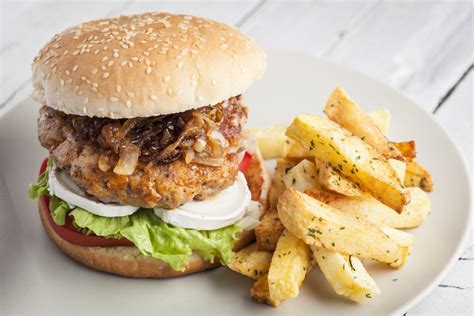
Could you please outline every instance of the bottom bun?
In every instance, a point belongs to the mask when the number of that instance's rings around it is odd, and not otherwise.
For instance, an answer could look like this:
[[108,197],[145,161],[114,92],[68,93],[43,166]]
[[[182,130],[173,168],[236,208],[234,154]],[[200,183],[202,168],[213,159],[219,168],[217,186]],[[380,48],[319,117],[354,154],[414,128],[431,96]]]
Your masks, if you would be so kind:
[[[39,203],[41,221],[48,235],[60,250],[76,261],[86,266],[95,270],[132,278],[166,278],[177,277],[199,272],[218,267],[220,263],[217,257],[214,263],[205,260],[195,252],[189,257],[189,264],[185,271],[175,271],[166,262],[141,254],[137,248],[128,246],[106,247],[86,247],[73,244],[61,238],[54,230],[51,223],[46,217],[49,211],[45,212],[41,209],[43,205]],[[233,250],[238,251],[250,243],[255,239],[254,230],[242,232],[234,245]]]

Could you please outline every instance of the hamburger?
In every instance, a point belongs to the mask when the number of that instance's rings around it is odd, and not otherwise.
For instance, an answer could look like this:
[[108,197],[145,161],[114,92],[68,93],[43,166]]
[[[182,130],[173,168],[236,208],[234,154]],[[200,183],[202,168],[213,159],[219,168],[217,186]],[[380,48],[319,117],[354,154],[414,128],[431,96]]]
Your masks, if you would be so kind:
[[249,112],[241,94],[265,72],[266,60],[263,50],[252,40],[233,27],[204,18],[164,13],[147,13],[92,21],[69,28],[54,36],[39,52],[32,64],[33,99],[40,104],[38,123],[38,136],[40,144],[50,152],[42,165],[37,183],[30,185],[29,196],[38,200],[41,221],[48,235],[61,250],[75,260],[91,268],[128,277],[162,278],[179,276],[209,269],[228,262],[235,251],[248,244],[253,238],[253,229],[265,208],[268,177],[257,149],[249,144],[243,130]]

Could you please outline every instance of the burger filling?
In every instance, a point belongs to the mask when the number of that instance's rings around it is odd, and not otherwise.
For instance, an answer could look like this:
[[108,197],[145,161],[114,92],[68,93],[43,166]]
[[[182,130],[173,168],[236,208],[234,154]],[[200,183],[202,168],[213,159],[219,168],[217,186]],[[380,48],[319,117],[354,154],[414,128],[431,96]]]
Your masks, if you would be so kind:
[[[242,129],[247,117],[247,109],[242,102],[242,98],[238,96],[218,104],[180,113],[154,117],[125,119],[95,118],[66,114],[46,106],[41,107],[38,123],[39,139],[42,145],[49,150],[48,168],[41,174],[36,184],[30,185],[29,196],[34,199],[48,195],[51,215],[56,225],[65,225],[67,218],[71,220],[76,230],[86,235],[91,234],[102,237],[128,240],[144,254],[167,262],[174,270],[183,270],[190,255],[195,251],[211,262],[218,258],[225,264],[233,256],[232,247],[240,231],[254,228],[259,218],[258,204],[240,201],[238,207],[245,210],[237,214],[231,204],[226,207],[233,217],[222,223],[214,222],[213,227],[193,226],[193,216],[199,213],[201,225],[207,224],[205,216],[199,212],[192,214],[193,210],[206,209],[210,220],[213,215],[201,201],[213,199],[228,202],[229,198],[216,198],[230,187],[238,177],[239,161],[245,145]],[[49,183],[63,172],[75,188]],[[223,215],[220,208],[214,217],[222,221]],[[192,219],[189,225],[178,225]],[[231,195],[236,201],[234,191]]]
[[69,173],[73,181],[86,192],[107,203],[111,202],[142,207],[158,207],[172,209],[192,200],[203,200],[216,194],[232,184],[237,174],[239,155],[244,149],[244,139],[242,129],[247,117],[247,109],[243,104],[241,95],[215,105],[179,113],[153,117],[125,119],[95,118],[66,114],[46,106],[41,109],[38,123],[39,139],[42,145],[50,151],[50,156],[59,168]]

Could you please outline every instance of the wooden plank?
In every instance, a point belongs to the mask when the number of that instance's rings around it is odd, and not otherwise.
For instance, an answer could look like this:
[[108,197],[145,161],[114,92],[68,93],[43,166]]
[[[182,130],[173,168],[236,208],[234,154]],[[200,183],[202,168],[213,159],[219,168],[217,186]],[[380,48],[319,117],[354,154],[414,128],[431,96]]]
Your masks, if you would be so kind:
[[365,72],[411,95],[428,110],[433,110],[439,99],[451,86],[471,63],[473,58],[472,45],[472,6],[467,2],[385,2],[376,7],[357,28],[351,30],[334,47],[323,55],[334,61],[346,64]]
[[228,24],[233,25],[237,24],[246,14],[252,13],[258,4],[260,0],[232,1],[202,1],[162,1],[158,2],[142,1],[134,1],[129,7],[124,10],[124,14],[133,14],[151,11],[160,11],[174,13],[187,14],[201,16]]
[[471,173],[474,161],[472,156],[473,128],[473,76],[474,71],[472,69],[466,77],[456,88],[451,95],[438,110],[435,116],[440,123],[445,127],[464,156],[470,167]]
[[266,48],[280,48],[293,51],[298,51],[313,55],[318,56],[328,49],[342,36],[367,16],[375,6],[374,2],[294,2],[270,1],[264,4],[258,12],[254,15],[242,26],[242,30],[256,39],[259,44]]

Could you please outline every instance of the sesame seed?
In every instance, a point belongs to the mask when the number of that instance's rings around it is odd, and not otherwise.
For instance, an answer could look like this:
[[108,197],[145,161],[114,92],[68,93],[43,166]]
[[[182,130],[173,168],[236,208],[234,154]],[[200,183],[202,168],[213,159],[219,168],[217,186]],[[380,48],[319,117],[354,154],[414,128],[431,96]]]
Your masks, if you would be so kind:
[[171,76],[167,75],[169,76],[165,76],[163,79],[163,82],[168,82],[171,78]]
[[134,97],[135,96],[134,92],[130,91],[128,91],[127,94],[129,97]]
[[120,93],[122,88],[121,87],[119,84],[117,87],[116,85],[116,89],[117,93]]
[[75,65],[72,70],[73,72],[77,70],[79,67],[78,65]]
[[150,74],[152,70],[151,67],[147,67],[146,72],[148,74]]
[[129,100],[126,101],[126,106],[129,108],[131,108],[132,104],[133,103]]
[[182,68],[183,64],[182,60],[181,63],[180,61],[177,65],[178,68]]
[[107,72],[105,72],[102,77],[104,79],[108,78],[109,77],[109,73]]
[[104,56],[101,60],[101,62],[105,62],[108,58],[108,56]]
[[173,90],[170,88],[168,88],[167,93],[170,97],[171,96],[173,95]]
[[63,86],[64,86],[65,83],[63,79],[60,80],[60,85]]
[[216,86],[216,82],[213,78],[211,81],[211,82],[213,86]]
[[89,102],[89,98],[87,96],[84,100],[84,104],[87,104]]
[[67,76],[70,76],[71,72],[70,74],[70,71],[66,70],[65,73]]
[[158,100],[157,96],[153,95],[151,95],[150,98],[151,100],[156,101]]
[[83,109],[83,113],[86,114],[87,114],[87,109],[84,105]]
[[92,76],[93,75],[97,73],[98,71],[98,69],[97,68],[93,68],[91,71]]
[[118,98],[114,97],[110,97],[110,101],[113,102],[118,102]]

